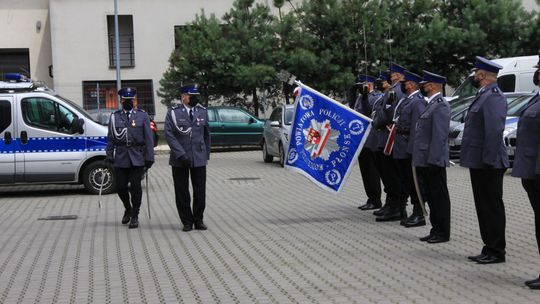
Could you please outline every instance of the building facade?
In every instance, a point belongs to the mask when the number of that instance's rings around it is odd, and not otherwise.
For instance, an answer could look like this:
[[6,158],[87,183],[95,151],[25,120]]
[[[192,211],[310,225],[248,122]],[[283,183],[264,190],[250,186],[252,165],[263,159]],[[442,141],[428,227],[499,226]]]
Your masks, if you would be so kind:
[[[0,78],[6,72],[20,72],[34,79],[43,81],[61,95],[81,105],[86,109],[105,108],[118,108],[116,85],[114,30],[114,0],[0,0]],[[167,110],[157,95],[160,79],[168,67],[170,56],[175,47],[175,27],[187,24],[203,9],[207,15],[213,14],[221,16],[230,9],[234,0],[199,0],[195,1],[181,0],[118,0],[120,47],[119,46],[122,85],[136,87],[138,91],[138,106],[155,116],[156,122],[163,122]],[[538,9],[535,0],[524,0],[523,5],[528,9]],[[271,4],[270,0],[259,0]]]

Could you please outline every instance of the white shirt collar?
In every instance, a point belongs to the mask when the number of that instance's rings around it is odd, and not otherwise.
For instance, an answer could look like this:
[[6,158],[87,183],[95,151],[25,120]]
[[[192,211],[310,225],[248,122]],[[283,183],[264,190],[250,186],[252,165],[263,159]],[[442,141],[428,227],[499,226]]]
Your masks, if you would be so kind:
[[188,112],[193,108],[185,104],[183,104],[183,105]]
[[434,98],[435,99],[438,95],[441,95],[441,92],[439,92],[435,94],[428,98],[427,103],[430,104]]
[[417,90],[413,92],[409,95],[407,96],[410,97],[414,95],[420,91],[418,90]]

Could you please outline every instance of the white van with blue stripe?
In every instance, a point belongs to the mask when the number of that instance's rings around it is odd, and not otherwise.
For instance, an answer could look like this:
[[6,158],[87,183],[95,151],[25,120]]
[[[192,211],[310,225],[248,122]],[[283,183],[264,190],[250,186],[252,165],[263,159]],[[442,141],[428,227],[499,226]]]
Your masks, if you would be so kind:
[[95,122],[87,112],[78,105],[70,101],[18,74],[6,74],[6,81],[0,81],[0,185],[52,183],[83,184],[90,193],[98,193],[102,185],[103,194],[114,192],[114,172],[103,164],[107,139],[107,127]]

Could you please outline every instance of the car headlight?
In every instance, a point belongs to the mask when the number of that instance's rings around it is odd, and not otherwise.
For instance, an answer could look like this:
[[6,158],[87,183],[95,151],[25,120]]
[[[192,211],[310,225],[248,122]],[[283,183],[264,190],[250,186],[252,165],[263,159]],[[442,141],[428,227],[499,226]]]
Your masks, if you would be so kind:
[[516,128],[514,127],[509,127],[505,128],[505,129],[503,133],[503,137],[507,137],[515,133],[516,132]]

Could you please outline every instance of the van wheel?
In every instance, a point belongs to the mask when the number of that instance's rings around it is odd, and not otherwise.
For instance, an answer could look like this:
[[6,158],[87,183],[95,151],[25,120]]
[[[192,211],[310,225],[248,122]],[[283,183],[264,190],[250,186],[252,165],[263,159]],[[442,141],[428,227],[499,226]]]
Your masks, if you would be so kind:
[[100,189],[102,185],[102,194],[109,194],[115,192],[115,179],[113,171],[111,167],[104,166],[104,164],[100,161],[95,161],[90,164],[84,169],[83,174],[83,183],[87,191],[92,194],[99,194]]
[[262,147],[263,155],[263,159],[265,163],[271,163],[273,160],[273,156],[269,154],[267,150],[267,145],[265,140],[263,143],[263,149]]
[[285,159],[285,154],[283,150],[283,146],[280,141],[279,146],[279,163],[281,167],[284,167]]

